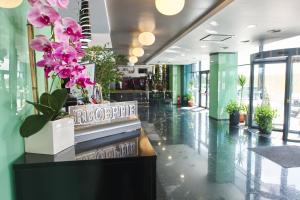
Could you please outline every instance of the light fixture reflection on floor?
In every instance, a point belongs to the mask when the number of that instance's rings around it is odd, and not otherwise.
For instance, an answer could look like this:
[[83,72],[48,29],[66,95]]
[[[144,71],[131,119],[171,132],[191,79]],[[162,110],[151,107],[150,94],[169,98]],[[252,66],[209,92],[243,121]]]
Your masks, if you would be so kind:
[[0,0],[0,7],[3,8],[15,8],[19,6],[24,1],[22,0]]
[[138,62],[138,58],[135,56],[130,56],[129,58],[129,62],[132,64],[134,64]]
[[144,32],[140,33],[138,37],[138,41],[143,45],[145,46],[149,46],[153,44],[155,41],[155,37],[153,33],[149,32]]
[[179,13],[183,10],[185,4],[185,0],[155,0],[155,4],[158,11],[163,14],[169,16],[175,15]]
[[132,54],[137,57],[140,57],[144,55],[144,51],[143,48],[137,47],[138,48],[133,48],[132,50]]

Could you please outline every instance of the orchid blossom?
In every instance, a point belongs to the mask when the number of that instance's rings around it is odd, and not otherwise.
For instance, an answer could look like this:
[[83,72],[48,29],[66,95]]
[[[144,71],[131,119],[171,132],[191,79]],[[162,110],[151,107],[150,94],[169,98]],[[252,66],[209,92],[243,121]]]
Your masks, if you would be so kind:
[[71,18],[62,18],[58,13],[54,7],[63,8],[67,8],[69,0],[27,0],[32,7],[28,14],[28,20],[35,28],[42,28],[46,26],[51,26],[53,31],[50,39],[44,35],[39,35],[31,41],[30,46],[33,50],[39,51],[44,53],[42,59],[37,62],[37,66],[43,68],[46,77],[53,76],[68,80],[65,87],[72,87],[76,85],[83,88],[94,84],[86,74],[86,67],[79,64],[80,59],[86,54],[81,47],[80,39],[83,38],[81,26],[76,21]]

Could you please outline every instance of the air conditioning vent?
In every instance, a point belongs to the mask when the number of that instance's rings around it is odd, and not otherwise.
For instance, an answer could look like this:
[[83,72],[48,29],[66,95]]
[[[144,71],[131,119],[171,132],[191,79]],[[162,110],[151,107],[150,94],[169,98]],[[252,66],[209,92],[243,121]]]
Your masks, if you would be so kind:
[[200,41],[206,41],[221,42],[227,40],[233,37],[234,35],[217,34],[216,34],[210,34],[200,39]]

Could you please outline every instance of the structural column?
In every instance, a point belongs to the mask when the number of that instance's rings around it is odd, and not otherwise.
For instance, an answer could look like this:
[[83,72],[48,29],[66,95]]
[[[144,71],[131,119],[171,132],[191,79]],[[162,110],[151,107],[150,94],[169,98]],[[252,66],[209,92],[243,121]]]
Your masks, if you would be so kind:
[[232,100],[236,100],[237,96],[237,81],[238,77],[237,68],[237,53],[228,53],[222,52],[224,53],[214,53],[210,54],[210,75],[209,98],[209,116],[214,119],[221,120],[228,119],[229,115],[227,114],[225,109],[227,104]]

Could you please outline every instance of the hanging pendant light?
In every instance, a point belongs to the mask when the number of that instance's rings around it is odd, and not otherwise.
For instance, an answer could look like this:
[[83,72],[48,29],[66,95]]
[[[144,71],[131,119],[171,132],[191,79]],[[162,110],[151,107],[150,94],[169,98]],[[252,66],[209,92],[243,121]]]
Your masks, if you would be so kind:
[[134,64],[138,62],[138,58],[135,56],[130,56],[129,58],[129,62],[132,64]]
[[155,37],[153,33],[149,32],[142,32],[144,33],[140,33],[138,37],[138,41],[143,45],[145,46],[149,46],[153,44],[155,41]]
[[183,10],[185,4],[185,0],[155,0],[155,4],[158,11],[163,14],[169,16],[175,15],[179,13]]
[[0,0],[0,7],[3,8],[15,8],[19,6],[24,1],[22,0]]
[[132,54],[137,57],[140,57],[144,55],[144,51],[143,48],[137,47],[138,48],[133,48],[132,50]]

